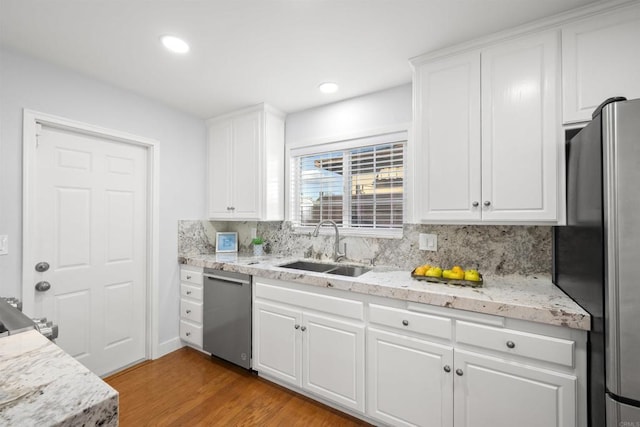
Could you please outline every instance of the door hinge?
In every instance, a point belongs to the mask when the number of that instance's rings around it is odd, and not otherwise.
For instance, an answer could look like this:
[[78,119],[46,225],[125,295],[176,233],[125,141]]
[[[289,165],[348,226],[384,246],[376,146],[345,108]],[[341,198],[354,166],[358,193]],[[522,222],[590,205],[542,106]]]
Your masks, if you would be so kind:
[[36,123],[36,148],[40,147],[39,146],[39,138],[42,133],[42,126],[40,123]]

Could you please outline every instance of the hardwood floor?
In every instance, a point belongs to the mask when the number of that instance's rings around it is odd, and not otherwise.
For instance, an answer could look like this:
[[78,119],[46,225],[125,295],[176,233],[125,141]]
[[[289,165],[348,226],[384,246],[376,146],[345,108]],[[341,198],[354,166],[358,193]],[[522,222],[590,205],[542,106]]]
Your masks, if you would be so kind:
[[264,380],[242,369],[186,347],[153,361],[148,361],[106,378],[107,382],[120,393],[120,423],[121,427],[134,426],[348,426],[365,426],[369,424]]

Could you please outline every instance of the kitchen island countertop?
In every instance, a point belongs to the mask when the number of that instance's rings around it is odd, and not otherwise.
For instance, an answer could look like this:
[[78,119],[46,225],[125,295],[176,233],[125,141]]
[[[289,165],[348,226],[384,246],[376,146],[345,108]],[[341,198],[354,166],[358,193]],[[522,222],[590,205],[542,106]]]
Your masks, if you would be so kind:
[[497,276],[484,275],[484,286],[480,288],[462,287],[421,281],[411,278],[410,272],[386,267],[375,267],[370,271],[358,277],[349,277],[282,268],[278,266],[301,259],[292,257],[270,256],[255,257],[237,254],[179,256],[179,263],[194,266],[211,268],[248,274],[255,276],[353,292],[488,314],[584,330],[590,330],[590,315],[553,284],[550,277],[542,275],[523,276],[515,275]]
[[109,427],[118,425],[118,393],[80,363],[34,329],[34,330],[0,338],[0,425],[25,427],[32,426],[88,426],[97,425]]

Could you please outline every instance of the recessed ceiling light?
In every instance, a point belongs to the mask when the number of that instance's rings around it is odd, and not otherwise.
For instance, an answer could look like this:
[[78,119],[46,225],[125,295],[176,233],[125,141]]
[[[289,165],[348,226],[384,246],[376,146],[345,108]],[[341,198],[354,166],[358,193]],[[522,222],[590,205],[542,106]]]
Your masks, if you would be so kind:
[[336,83],[332,82],[325,82],[323,83],[322,83],[318,86],[319,90],[323,93],[328,94],[334,93],[338,91],[338,86]]
[[177,37],[173,36],[166,35],[161,37],[161,41],[166,48],[172,52],[177,53],[183,54],[188,52],[190,48],[188,44],[183,40]]

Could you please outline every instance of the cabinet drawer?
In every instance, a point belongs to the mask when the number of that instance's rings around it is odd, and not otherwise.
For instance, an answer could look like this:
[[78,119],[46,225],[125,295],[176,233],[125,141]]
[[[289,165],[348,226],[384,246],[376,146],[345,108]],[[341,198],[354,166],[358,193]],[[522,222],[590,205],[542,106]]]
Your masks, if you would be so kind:
[[462,343],[504,353],[558,364],[570,367],[574,367],[574,352],[575,342],[573,341],[507,329],[503,329],[469,323],[462,321],[456,321],[456,342]]
[[181,283],[180,287],[181,291],[181,297],[193,299],[199,301],[203,301],[203,287],[190,284],[186,283]]
[[191,323],[187,321],[181,320],[180,323],[180,336],[183,341],[190,343],[198,347],[202,347],[203,337],[203,329],[201,325],[196,325]]
[[446,318],[430,315],[411,312],[406,310],[393,308],[373,304],[369,304],[369,322],[394,328],[451,340],[451,334],[452,321]]
[[191,270],[181,269],[180,275],[181,277],[181,282],[190,282],[196,284],[202,285],[203,283],[203,277],[202,272],[195,271]]
[[190,320],[197,323],[202,324],[203,316],[203,306],[201,302],[195,302],[184,299],[181,299],[180,308],[180,315],[182,319]]

